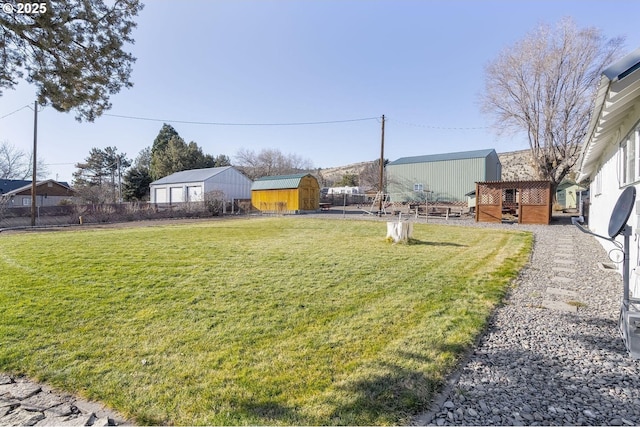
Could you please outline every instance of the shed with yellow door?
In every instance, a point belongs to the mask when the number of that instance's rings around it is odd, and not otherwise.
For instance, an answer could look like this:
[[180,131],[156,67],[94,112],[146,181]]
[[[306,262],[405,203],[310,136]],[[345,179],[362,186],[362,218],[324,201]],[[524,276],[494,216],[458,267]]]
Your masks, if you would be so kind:
[[257,179],[252,185],[251,192],[252,207],[266,213],[295,214],[303,212],[315,211],[319,210],[320,190],[319,184],[316,178],[310,174],[295,174],[293,175],[268,176]]

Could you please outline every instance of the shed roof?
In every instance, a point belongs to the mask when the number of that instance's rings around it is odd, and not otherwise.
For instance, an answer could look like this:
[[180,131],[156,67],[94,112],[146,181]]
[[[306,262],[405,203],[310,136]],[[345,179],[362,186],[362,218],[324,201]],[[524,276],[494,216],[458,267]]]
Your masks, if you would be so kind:
[[232,166],[225,166],[223,167],[219,167],[187,170],[174,173],[151,183],[151,185],[172,184],[179,183],[198,182],[202,182],[227,170],[232,168]]
[[417,163],[436,162],[440,161],[459,160],[479,158],[484,158],[490,155],[492,152],[495,153],[495,149],[482,149],[484,150],[479,150],[460,152],[438,154],[407,157],[403,157],[389,163],[388,165],[396,165]]
[[288,189],[298,188],[303,177],[312,175],[305,173],[300,174],[273,176],[267,176],[257,179],[253,184],[251,189],[254,190]]
[[600,157],[611,140],[622,124],[627,118],[632,105],[640,98],[640,49],[635,50],[620,60],[612,64],[604,70],[597,90],[595,104],[592,112],[591,119],[579,159],[580,171],[577,182],[581,182],[590,177],[597,172]]

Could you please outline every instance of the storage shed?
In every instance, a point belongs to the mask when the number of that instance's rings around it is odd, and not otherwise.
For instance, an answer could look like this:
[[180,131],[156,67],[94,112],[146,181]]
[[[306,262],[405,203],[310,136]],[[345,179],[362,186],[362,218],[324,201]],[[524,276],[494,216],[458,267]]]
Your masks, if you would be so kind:
[[464,202],[467,198],[466,194],[473,190],[477,181],[496,181],[501,179],[501,164],[495,149],[480,150],[420,156],[401,158],[389,163],[386,167],[388,184],[386,188],[392,202],[415,200],[427,200],[431,202]]
[[319,209],[320,187],[316,178],[310,174],[293,174],[295,175],[268,176],[257,179],[253,184],[251,191],[252,206],[262,212],[277,213],[298,213],[306,211],[316,211]]
[[506,218],[517,218],[517,223],[528,224],[549,224],[551,219],[551,181],[493,181],[476,183],[476,222],[501,222]]
[[559,206],[564,210],[577,209],[581,200],[580,199],[580,194],[587,189],[569,180],[563,180],[558,186],[556,190],[556,200]]
[[222,167],[188,170],[177,172],[153,182],[150,185],[150,202],[158,204],[172,204],[190,202],[202,202],[206,193],[216,191],[223,192],[225,201],[251,198],[251,189],[252,181],[236,169],[230,166]]

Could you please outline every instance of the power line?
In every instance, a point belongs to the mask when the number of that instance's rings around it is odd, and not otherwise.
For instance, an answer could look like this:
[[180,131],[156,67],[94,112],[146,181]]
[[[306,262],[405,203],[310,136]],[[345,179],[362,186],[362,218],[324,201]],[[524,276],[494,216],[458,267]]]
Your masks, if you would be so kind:
[[489,129],[489,126],[471,127],[451,127],[437,126],[417,124],[398,120],[392,120],[398,123],[410,126],[419,127],[428,129],[443,130],[472,130]]
[[297,122],[275,123],[241,123],[219,122],[203,122],[195,121],[173,120],[151,118],[111,114],[105,113],[104,116],[137,120],[172,123],[219,126],[300,126],[311,125],[334,124],[352,122],[375,120],[379,120],[379,117],[370,117],[353,119],[307,122]]
[[0,117],[0,121],[1,120],[14,114],[24,109],[31,109],[33,108],[29,105],[26,105],[16,110],[4,115]]
[[[245,126],[251,127],[264,126],[306,126],[313,125],[336,124],[354,122],[377,120],[380,124],[380,117],[369,117],[350,119],[323,121],[297,122],[261,123],[216,122],[194,121],[165,119],[104,113],[104,116],[134,120],[159,122],[200,125],[219,126],[234,126],[238,127]],[[455,127],[439,126],[419,124],[393,119],[386,118],[386,122],[390,121],[409,126],[438,130],[460,130],[458,131],[489,129],[489,126],[469,127]],[[1,120],[25,109],[33,110],[32,105],[26,105],[18,109],[0,117]]]

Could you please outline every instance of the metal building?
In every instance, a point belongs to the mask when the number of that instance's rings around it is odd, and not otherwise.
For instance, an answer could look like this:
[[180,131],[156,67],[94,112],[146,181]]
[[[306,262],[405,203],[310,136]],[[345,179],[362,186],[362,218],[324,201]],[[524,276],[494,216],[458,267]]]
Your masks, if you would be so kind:
[[252,181],[232,166],[188,170],[175,173],[150,183],[150,193],[151,203],[162,204],[171,204],[191,202],[202,202],[205,198],[205,194],[216,191],[222,193],[225,201],[250,198]]
[[495,149],[480,150],[410,157],[404,157],[389,163],[386,167],[387,179],[387,192],[390,196],[391,201],[426,200],[430,202],[462,202],[467,200],[466,194],[474,190],[476,182],[497,181],[501,179],[501,164]]

